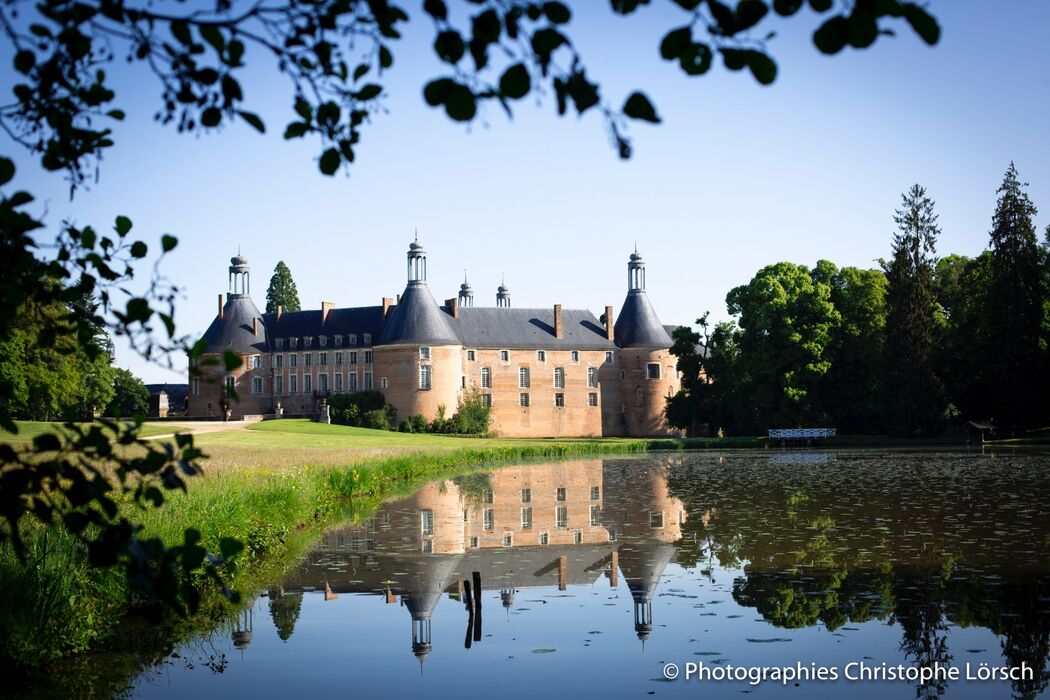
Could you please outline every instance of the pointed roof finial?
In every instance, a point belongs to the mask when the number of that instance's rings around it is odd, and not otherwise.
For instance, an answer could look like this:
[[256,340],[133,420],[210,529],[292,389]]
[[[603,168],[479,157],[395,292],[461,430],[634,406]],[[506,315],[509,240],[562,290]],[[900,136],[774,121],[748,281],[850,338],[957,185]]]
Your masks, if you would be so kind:
[[418,243],[418,227],[415,227],[414,230],[414,236],[415,236],[414,240]]

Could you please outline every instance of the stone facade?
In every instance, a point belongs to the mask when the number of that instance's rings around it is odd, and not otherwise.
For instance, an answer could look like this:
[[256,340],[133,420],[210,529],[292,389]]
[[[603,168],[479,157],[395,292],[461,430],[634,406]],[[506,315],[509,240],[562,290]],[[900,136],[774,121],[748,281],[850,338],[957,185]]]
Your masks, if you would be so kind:
[[[230,262],[230,292],[204,337],[204,354],[192,363],[187,415],[220,419],[227,407],[231,419],[270,414],[316,415],[320,400],[329,395],[377,389],[396,410],[399,421],[417,414],[431,421],[442,409],[450,417],[467,388],[477,388],[492,407],[491,431],[507,437],[624,436],[657,436],[671,433],[662,415],[666,399],[680,388],[668,328],[661,325],[645,294],[644,262],[635,252],[628,265],[628,297],[614,325],[610,305],[599,320],[588,310],[511,308],[509,289],[501,283],[496,307],[474,308],[472,290],[465,281],[456,297],[439,306],[426,285],[426,251],[415,241],[408,252],[408,285],[396,303],[387,298],[377,307],[339,308],[325,301],[318,310],[261,314],[249,294],[247,260],[239,255]],[[223,354],[239,355],[243,365],[229,372],[224,369]]]

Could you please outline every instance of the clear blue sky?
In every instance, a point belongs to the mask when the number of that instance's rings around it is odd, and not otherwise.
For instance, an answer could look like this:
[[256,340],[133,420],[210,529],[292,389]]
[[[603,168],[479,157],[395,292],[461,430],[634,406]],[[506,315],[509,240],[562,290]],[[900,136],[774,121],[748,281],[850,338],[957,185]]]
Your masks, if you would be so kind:
[[[261,308],[272,267],[282,258],[291,268],[305,309],[330,299],[339,306],[372,305],[403,290],[406,248],[416,226],[428,250],[430,286],[438,300],[454,295],[466,268],[479,303],[491,305],[503,272],[515,306],[619,307],[625,293],[625,264],[635,242],[648,263],[648,291],[664,323],[689,323],[705,310],[725,319],[725,294],[765,264],[787,260],[811,265],[823,257],[841,265],[871,266],[888,252],[899,194],[917,181],[936,199],[942,230],[938,252],[976,255],[986,246],[997,184],[1013,159],[1040,212],[1040,232],[1050,221],[1050,65],[1046,48],[1050,3],[1040,0],[940,0],[930,3],[943,28],[941,45],[929,49],[906,27],[869,50],[824,57],[812,45],[813,15],[775,23],[779,34],[769,45],[781,68],[776,84],[762,88],[746,73],[732,74],[719,67],[703,78],[688,78],[656,52],[662,33],[682,23],[681,13],[662,0],[631,18],[614,17],[605,2],[575,2],[571,33],[605,96],[617,105],[633,87],[647,91],[665,122],[661,126],[632,125],[635,157],[626,163],[615,157],[598,114],[558,119],[550,98],[521,102],[513,121],[491,107],[473,126],[454,124],[422,102],[421,87],[443,71],[430,51],[431,25],[420,18],[410,25],[386,82],[388,111],[368,125],[350,176],[322,177],[316,169],[316,142],[284,142],[280,135],[290,115],[290,88],[265,56],[249,56],[259,66],[244,80],[249,104],[269,123],[266,137],[239,123],[211,136],[182,136],[151,121],[161,92],[142,67],[114,66],[118,100],[128,115],[102,165],[100,180],[70,202],[62,176],[43,172],[5,140],[1,149],[18,157],[20,186],[36,192],[52,225],[65,218],[102,227],[126,213],[151,243],[168,231],[181,241],[163,270],[187,289],[176,318],[181,332],[202,333],[215,315],[215,294],[227,291],[226,266],[239,247],[252,263],[254,298]],[[150,366],[118,346],[118,363],[150,381],[184,381],[184,377]],[[10,77],[0,79],[0,90],[8,95]],[[9,46],[0,58],[10,66]]]

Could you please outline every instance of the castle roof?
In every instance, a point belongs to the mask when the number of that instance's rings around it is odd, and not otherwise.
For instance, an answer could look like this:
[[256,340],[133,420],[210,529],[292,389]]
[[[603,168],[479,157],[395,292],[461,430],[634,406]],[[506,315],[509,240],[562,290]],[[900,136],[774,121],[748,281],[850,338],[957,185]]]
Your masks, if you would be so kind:
[[563,338],[555,338],[553,308],[487,308],[466,307],[458,309],[458,318],[450,320],[464,347],[535,348],[614,349],[614,344],[606,338],[605,331],[598,319],[589,310],[563,309]]
[[665,327],[661,323],[645,292],[633,289],[628,294],[614,327],[616,342],[619,347],[660,348],[669,348],[673,342]]
[[[261,313],[247,294],[230,294],[223,308],[223,315],[214,319],[202,338],[205,344],[204,353],[222,353],[227,351],[242,354],[249,354],[266,351],[265,328]],[[256,320],[255,326],[256,332],[253,333],[253,320]]]
[[421,282],[409,282],[397,306],[393,309],[377,344],[446,345],[459,345],[460,341],[450,325],[451,317],[440,309],[426,284]]
[[279,319],[276,314],[265,314],[264,317],[268,338],[313,337],[324,335],[371,334],[377,339],[383,328],[383,311],[381,306],[367,306],[369,307],[331,308],[325,316],[321,310],[308,310],[293,312],[283,312]]

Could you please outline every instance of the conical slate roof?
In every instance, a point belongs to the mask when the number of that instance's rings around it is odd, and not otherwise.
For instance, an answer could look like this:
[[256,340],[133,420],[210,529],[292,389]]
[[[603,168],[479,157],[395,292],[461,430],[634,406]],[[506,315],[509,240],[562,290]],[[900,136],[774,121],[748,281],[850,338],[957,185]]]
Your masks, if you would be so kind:
[[[265,330],[262,315],[249,296],[244,294],[230,294],[223,309],[222,318],[216,317],[203,336],[205,344],[204,353],[222,353],[228,351],[240,354],[251,354],[266,351]],[[255,333],[253,333],[253,319],[257,319]]]
[[641,290],[632,290],[628,294],[614,327],[616,344],[622,348],[638,347],[643,348],[669,348],[673,342],[658,317],[645,292]]
[[399,302],[392,312],[388,320],[377,344],[450,345],[459,345],[460,341],[452,329],[448,315],[439,308],[427,285],[421,282],[413,281],[408,284]]

